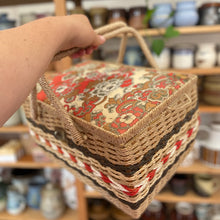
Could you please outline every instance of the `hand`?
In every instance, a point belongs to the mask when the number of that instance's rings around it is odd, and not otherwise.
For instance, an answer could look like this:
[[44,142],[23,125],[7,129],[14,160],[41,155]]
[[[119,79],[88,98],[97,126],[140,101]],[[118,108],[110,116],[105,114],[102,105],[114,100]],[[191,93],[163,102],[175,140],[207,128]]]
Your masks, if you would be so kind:
[[87,54],[91,54],[97,47],[105,42],[105,38],[102,36],[96,34],[91,25],[87,17],[83,15],[71,15],[69,16],[64,16],[62,17],[65,30],[65,32],[63,32],[65,39],[64,37],[63,43],[61,46],[60,51],[70,49],[75,47],[79,48],[83,48],[80,50],[71,57],[75,58]]

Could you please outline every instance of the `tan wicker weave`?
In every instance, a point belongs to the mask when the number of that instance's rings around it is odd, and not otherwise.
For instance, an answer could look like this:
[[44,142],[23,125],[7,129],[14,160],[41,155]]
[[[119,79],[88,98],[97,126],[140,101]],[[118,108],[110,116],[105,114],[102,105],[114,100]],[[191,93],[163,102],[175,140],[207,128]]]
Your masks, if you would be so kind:
[[[138,218],[143,212],[154,197],[174,174],[178,166],[191,149],[198,129],[198,108],[196,76],[180,74],[166,73],[158,70],[149,50],[143,40],[134,29],[127,27],[122,23],[117,23],[97,30],[108,39],[123,33],[122,43],[120,48],[118,62],[122,61],[125,50],[126,37],[128,33],[132,33],[137,39],[146,57],[155,69],[148,69],[141,67],[136,67],[92,61],[76,65],[61,76],[56,76],[49,86],[45,78],[41,78],[39,82],[44,91],[38,93],[34,90],[24,106],[31,134],[39,145],[50,155],[84,182],[92,186],[106,198],[134,218]],[[56,56],[60,58],[76,49],[63,52]],[[68,83],[72,83],[75,89],[71,89]],[[88,109],[91,105],[93,109],[89,113]],[[101,84],[105,89],[98,90]],[[112,89],[110,82],[114,82]],[[109,91],[105,90],[106,85]]]

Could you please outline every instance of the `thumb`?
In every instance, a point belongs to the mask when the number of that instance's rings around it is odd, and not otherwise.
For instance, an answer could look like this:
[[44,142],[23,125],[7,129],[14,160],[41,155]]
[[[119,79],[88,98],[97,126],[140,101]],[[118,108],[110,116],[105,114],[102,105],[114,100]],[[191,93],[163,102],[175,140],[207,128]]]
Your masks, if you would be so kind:
[[96,35],[96,36],[93,42],[93,46],[98,46],[105,43],[106,40],[104,36],[100,35]]

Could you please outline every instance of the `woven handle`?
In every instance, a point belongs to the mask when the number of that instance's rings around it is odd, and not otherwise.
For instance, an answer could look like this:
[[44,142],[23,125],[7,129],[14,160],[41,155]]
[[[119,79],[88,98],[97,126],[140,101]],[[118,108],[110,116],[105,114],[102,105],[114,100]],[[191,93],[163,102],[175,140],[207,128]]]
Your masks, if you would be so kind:
[[[130,32],[137,40],[145,56],[148,60],[152,67],[157,68],[157,65],[152,56],[150,51],[147,46],[144,40],[135,29],[126,26],[126,24],[122,22],[117,22],[100,28],[96,30],[96,33],[104,36],[107,40],[122,34],[122,40],[119,52],[118,62],[122,62],[124,55],[126,47],[127,36]],[[44,76],[42,76],[39,81],[39,83],[50,101],[57,111],[60,118],[64,123],[65,131],[71,132],[71,136],[74,140],[75,143],[81,145],[84,140],[82,136],[75,126],[69,114],[65,110],[57,97],[55,96]],[[30,106],[33,118],[37,119],[37,106],[36,89],[35,87],[31,93],[31,106]],[[68,50],[60,52],[56,54],[53,60],[57,60],[70,55],[79,50],[79,48],[73,48]]]
[[[122,34],[122,40],[119,52],[118,62],[122,62],[124,55],[126,47],[127,36],[129,33],[133,35],[136,39],[140,46],[146,58],[149,62],[151,66],[157,69],[158,69],[157,63],[155,61],[147,45],[144,40],[138,32],[134,28],[128,27],[125,23],[121,22],[115,22],[117,23],[110,24],[95,30],[96,33],[104,36],[106,40],[119,36]],[[64,57],[71,55],[79,50],[81,48],[72,48],[67,50],[59,52],[60,53],[56,54],[53,60],[54,61],[58,60]]]

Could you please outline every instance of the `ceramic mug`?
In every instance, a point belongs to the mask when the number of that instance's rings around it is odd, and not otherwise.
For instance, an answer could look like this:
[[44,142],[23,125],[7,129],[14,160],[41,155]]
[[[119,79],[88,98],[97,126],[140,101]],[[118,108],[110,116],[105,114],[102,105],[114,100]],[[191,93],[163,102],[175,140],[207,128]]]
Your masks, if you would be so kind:
[[202,68],[210,68],[214,66],[215,66],[217,58],[216,45],[212,43],[203,43],[199,45],[198,44],[198,48],[195,54],[195,63],[197,67]]
[[155,55],[157,54],[153,53],[153,56],[157,64],[160,69],[166,69],[170,68],[171,62],[170,56],[171,56],[170,50],[169,48],[165,48],[165,50],[164,48],[160,55]]
[[213,195],[218,189],[219,191],[220,185],[220,179],[207,174],[195,174],[193,177],[194,188],[197,194],[198,194],[203,197],[209,197]]
[[24,211],[24,210],[26,206],[26,201],[24,195],[21,194],[15,186],[11,185],[8,187],[7,196],[7,211],[8,213],[13,215],[17,215]]

